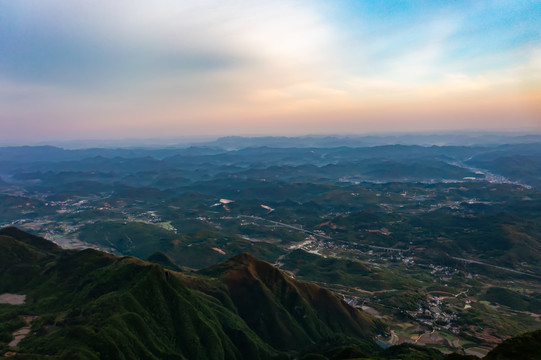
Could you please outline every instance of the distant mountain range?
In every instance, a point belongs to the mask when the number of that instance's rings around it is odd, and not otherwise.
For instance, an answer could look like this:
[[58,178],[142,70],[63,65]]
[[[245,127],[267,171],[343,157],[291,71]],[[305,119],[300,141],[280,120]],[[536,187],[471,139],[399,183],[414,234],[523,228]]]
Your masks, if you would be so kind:
[[254,137],[231,136],[219,138],[213,141],[191,144],[195,146],[205,146],[218,147],[230,150],[241,149],[247,147],[258,147],[262,146],[275,147],[338,147],[342,146],[353,147],[367,147],[387,145],[414,145],[429,146],[433,145],[444,146],[462,146],[485,145],[512,144],[541,142],[541,134],[486,133],[478,132],[456,132],[454,133],[426,134],[369,135],[325,136],[306,136],[294,137],[276,136]]
[[[32,143],[32,146],[40,147],[46,145],[53,145],[58,147],[70,149],[115,148],[138,149],[185,148],[190,147],[217,147],[229,150],[236,150],[247,147],[336,147],[340,146],[357,147],[368,147],[386,145],[416,145],[429,146],[433,145],[444,146],[464,146],[509,144],[541,142],[541,133],[533,131],[529,133],[518,132],[453,131],[455,132],[425,133],[371,134],[363,135],[316,135],[294,136],[226,136],[217,138],[208,136],[179,138],[131,139],[53,141],[48,142]],[[0,146],[20,146],[12,143],[0,144]]]
[[[317,147],[303,147],[310,145],[299,138],[286,138],[281,142],[276,138],[268,138],[274,147],[265,146],[265,139],[239,138],[226,138],[204,147],[145,149],[111,149],[101,148],[70,150],[50,146],[30,147],[0,147],[0,176],[4,182],[34,181],[39,180],[44,185],[50,177],[54,187],[59,184],[59,179],[52,179],[53,172],[62,174],[61,182],[74,182],[81,179],[108,184],[114,182],[137,186],[154,185],[160,188],[178,187],[194,181],[216,179],[234,176],[239,179],[253,179],[270,178],[291,182],[333,183],[338,181],[345,182],[414,182],[418,181],[427,182],[484,178],[487,171],[502,178],[498,182],[509,180],[536,187],[541,187],[541,163],[541,137],[538,142],[496,145],[452,146],[386,145],[355,147],[358,142],[335,138],[327,138]],[[537,135],[520,138],[534,141]],[[236,150],[227,150],[230,144],[235,144]]]

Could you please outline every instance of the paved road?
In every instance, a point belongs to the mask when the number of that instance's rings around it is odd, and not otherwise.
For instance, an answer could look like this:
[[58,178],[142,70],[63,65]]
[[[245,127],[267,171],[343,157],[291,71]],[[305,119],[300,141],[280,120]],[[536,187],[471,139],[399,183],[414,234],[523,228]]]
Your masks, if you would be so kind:
[[300,227],[284,223],[271,220],[256,216],[246,215],[239,215],[236,217],[241,218],[249,218],[268,222],[280,226],[303,232],[307,234],[322,238],[329,240],[331,240],[331,237],[313,232],[308,230],[306,230]]
[[527,273],[512,269],[499,266],[486,263],[475,260],[461,258],[455,257],[450,257],[453,259],[461,261],[466,263],[470,263],[482,265],[489,267],[495,268],[501,270],[514,273],[528,276],[533,277],[541,280],[541,276],[538,276],[533,274]]
[[377,249],[388,251],[403,252],[409,251],[409,249],[401,249],[385,247],[376,246],[372,245],[368,245],[368,247],[372,248]]

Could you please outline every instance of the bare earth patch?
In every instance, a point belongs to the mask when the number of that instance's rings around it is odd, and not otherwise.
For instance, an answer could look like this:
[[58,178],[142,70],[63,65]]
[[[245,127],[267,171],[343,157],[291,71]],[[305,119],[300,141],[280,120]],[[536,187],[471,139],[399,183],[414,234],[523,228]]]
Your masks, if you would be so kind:
[[474,347],[466,349],[465,350],[466,354],[471,355],[477,356],[481,358],[485,356],[489,351],[489,349],[478,347]]
[[226,252],[218,248],[214,247],[211,249],[223,255],[227,254],[226,253]]
[[381,318],[381,316],[379,312],[373,308],[372,308],[368,306],[363,305],[362,308],[362,310],[376,317]]
[[7,293],[3,293],[5,294],[0,294],[0,304],[4,303],[5,304],[17,305],[21,305],[25,303],[26,297],[26,295],[22,295]]
[[16,347],[22,339],[23,339],[30,333],[31,323],[38,317],[36,316],[32,316],[24,315],[23,317],[26,323],[26,325],[22,328],[18,330],[13,333],[13,340],[7,345],[11,347]]

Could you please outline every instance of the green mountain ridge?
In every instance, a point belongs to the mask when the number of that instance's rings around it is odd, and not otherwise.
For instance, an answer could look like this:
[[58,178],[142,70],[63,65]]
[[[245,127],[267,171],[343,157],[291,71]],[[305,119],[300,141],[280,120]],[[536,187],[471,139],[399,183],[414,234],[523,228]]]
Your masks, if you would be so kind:
[[[0,355],[9,352],[12,359],[297,359],[348,359],[352,358],[389,359],[451,359],[470,358],[454,354],[448,357],[435,350],[411,345],[402,345],[382,351],[375,343],[375,335],[385,330],[385,325],[368,315],[351,307],[335,294],[312,283],[295,280],[273,266],[246,253],[238,255],[222,263],[195,272],[166,270],[160,265],[131,257],[120,257],[90,249],[80,251],[64,250],[46,240],[13,228],[0,229],[0,293],[26,294],[26,302],[21,305],[0,304]],[[23,315],[36,317],[31,324],[30,333],[16,346],[8,346],[12,333],[24,325]],[[164,254],[155,254],[151,258],[173,265]]]
[[[1,253],[12,261],[2,261],[0,291],[27,295],[26,304],[17,306],[1,305],[2,321],[25,314],[39,316],[33,323],[31,333],[14,350],[2,344],[1,351],[12,350],[19,354],[12,358],[127,359],[286,359],[302,352],[304,348],[333,337],[340,338],[360,335],[363,328],[366,336],[362,345],[371,350],[377,350],[371,338],[375,333],[373,321],[359,313],[351,320],[353,325],[339,329],[327,319],[335,313],[343,313],[345,304],[333,294],[316,286],[288,279],[278,269],[247,254],[239,255],[220,267],[224,272],[224,281],[197,273],[184,275],[132,257],[119,257],[89,249],[81,251],[63,251],[47,241],[11,228],[0,230]],[[252,284],[253,279],[248,274],[256,275],[265,291],[261,296],[259,307],[251,313],[242,308],[238,295]],[[31,276],[20,281],[10,282],[6,275],[19,271],[23,264],[34,269]],[[268,326],[256,327],[250,319],[259,314],[262,318],[268,318]],[[295,329],[285,334],[273,336],[270,332],[277,323],[282,330]],[[301,310],[310,316],[304,322],[290,310]],[[228,279],[240,270],[246,269],[245,276],[237,277],[235,284]],[[324,294],[323,299],[332,306],[339,305],[337,309],[323,305],[317,297],[318,293]],[[276,285],[285,289],[281,296],[275,296]],[[277,321],[272,319],[275,309],[281,309],[276,314]],[[211,267],[207,274],[217,271]],[[359,311],[349,308],[354,315]]]

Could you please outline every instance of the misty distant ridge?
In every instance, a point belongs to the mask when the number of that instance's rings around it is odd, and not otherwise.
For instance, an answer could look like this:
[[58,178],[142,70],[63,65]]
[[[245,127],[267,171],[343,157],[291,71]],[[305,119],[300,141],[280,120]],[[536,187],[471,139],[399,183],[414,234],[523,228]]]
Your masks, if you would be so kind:
[[[63,147],[59,144],[49,145],[0,146],[0,161],[5,169],[10,168],[9,164],[41,162],[64,162],[96,159],[141,159],[146,158],[150,161],[158,161],[170,158],[181,157],[208,161],[208,157],[239,156],[244,157],[263,156],[270,151],[274,153],[281,153],[287,149],[289,154],[308,156],[311,149],[319,153],[326,149],[334,149],[343,148],[352,158],[369,156],[389,156],[393,158],[396,152],[403,154],[410,153],[415,154],[419,151],[426,154],[439,155],[453,153],[452,158],[464,160],[476,153],[487,152],[496,153],[500,156],[505,155],[520,155],[531,156],[540,155],[541,143],[541,134],[483,133],[464,134],[450,133],[433,135],[421,134],[353,136],[319,136],[311,135],[296,137],[276,136],[254,137],[232,136],[219,138],[211,141],[170,145],[125,146],[121,141],[115,146],[99,146],[83,148]],[[463,155],[455,157],[456,150]],[[459,148],[470,149],[463,153]],[[353,154],[348,149],[355,150]]]
[[294,136],[228,136],[216,138],[208,136],[177,138],[130,139],[92,140],[73,140],[30,143],[17,142],[11,143],[0,143],[0,146],[9,147],[29,146],[34,147],[56,147],[66,149],[92,149],[96,148],[103,149],[174,149],[194,147],[201,147],[218,148],[226,150],[237,150],[249,147],[258,147],[299,148],[312,147],[325,148],[345,146],[350,147],[369,147],[387,145],[456,146],[492,145],[531,143],[541,143],[541,134],[532,133],[496,132],[455,132],[431,134],[421,133],[369,135],[316,135]]
[[0,161],[13,164],[39,162],[64,162],[96,159],[135,159],[162,160],[175,157],[200,158],[210,157],[228,154],[227,156],[263,156],[270,151],[274,153],[290,149],[290,153],[309,153],[311,149],[319,153],[325,149],[329,150],[342,148],[346,153],[354,149],[355,157],[364,153],[376,156],[392,156],[396,152],[415,153],[419,152],[436,155],[462,149],[471,149],[462,154],[464,160],[475,152],[494,152],[501,155],[507,153],[517,155],[540,155],[541,143],[541,135],[499,136],[455,137],[441,135],[430,144],[428,136],[403,135],[405,136],[367,137],[341,137],[335,136],[317,137],[313,136],[295,137],[245,137],[235,136],[219,138],[211,142],[193,144],[189,146],[117,147],[98,147],[73,149],[50,145],[32,146],[12,146],[0,147]]
[[[0,178],[9,183],[44,181],[43,177],[51,170],[64,173],[66,179],[75,174],[90,173],[83,178],[106,176],[105,183],[118,181],[118,176],[128,176],[127,182],[131,184],[130,176],[137,174],[135,186],[141,185],[139,180],[143,178],[152,185],[161,174],[168,173],[168,177],[160,187],[176,187],[195,181],[208,181],[229,176],[245,179],[281,179],[291,182],[293,178],[306,182],[341,182],[356,183],[361,182],[420,181],[424,182],[478,180],[486,176],[489,181],[508,182],[541,188],[541,135],[504,136],[500,134],[491,136],[463,137],[463,143],[477,143],[473,145],[435,145],[422,143],[423,135],[412,135],[380,137],[322,137],[308,136],[295,138],[281,137],[229,137],[187,147],[162,147],[65,149],[51,146],[0,147]],[[458,135],[451,137],[441,135],[440,140],[461,140]]]
[[528,143],[541,142],[541,134],[478,133],[424,134],[382,135],[371,135],[359,136],[355,135],[341,136],[321,136],[311,135],[295,137],[277,136],[252,137],[234,136],[222,137],[210,142],[200,143],[192,145],[214,146],[230,150],[241,149],[247,147],[267,146],[272,147],[338,147],[342,146],[353,147],[369,147],[385,145],[456,146],[491,145]]

